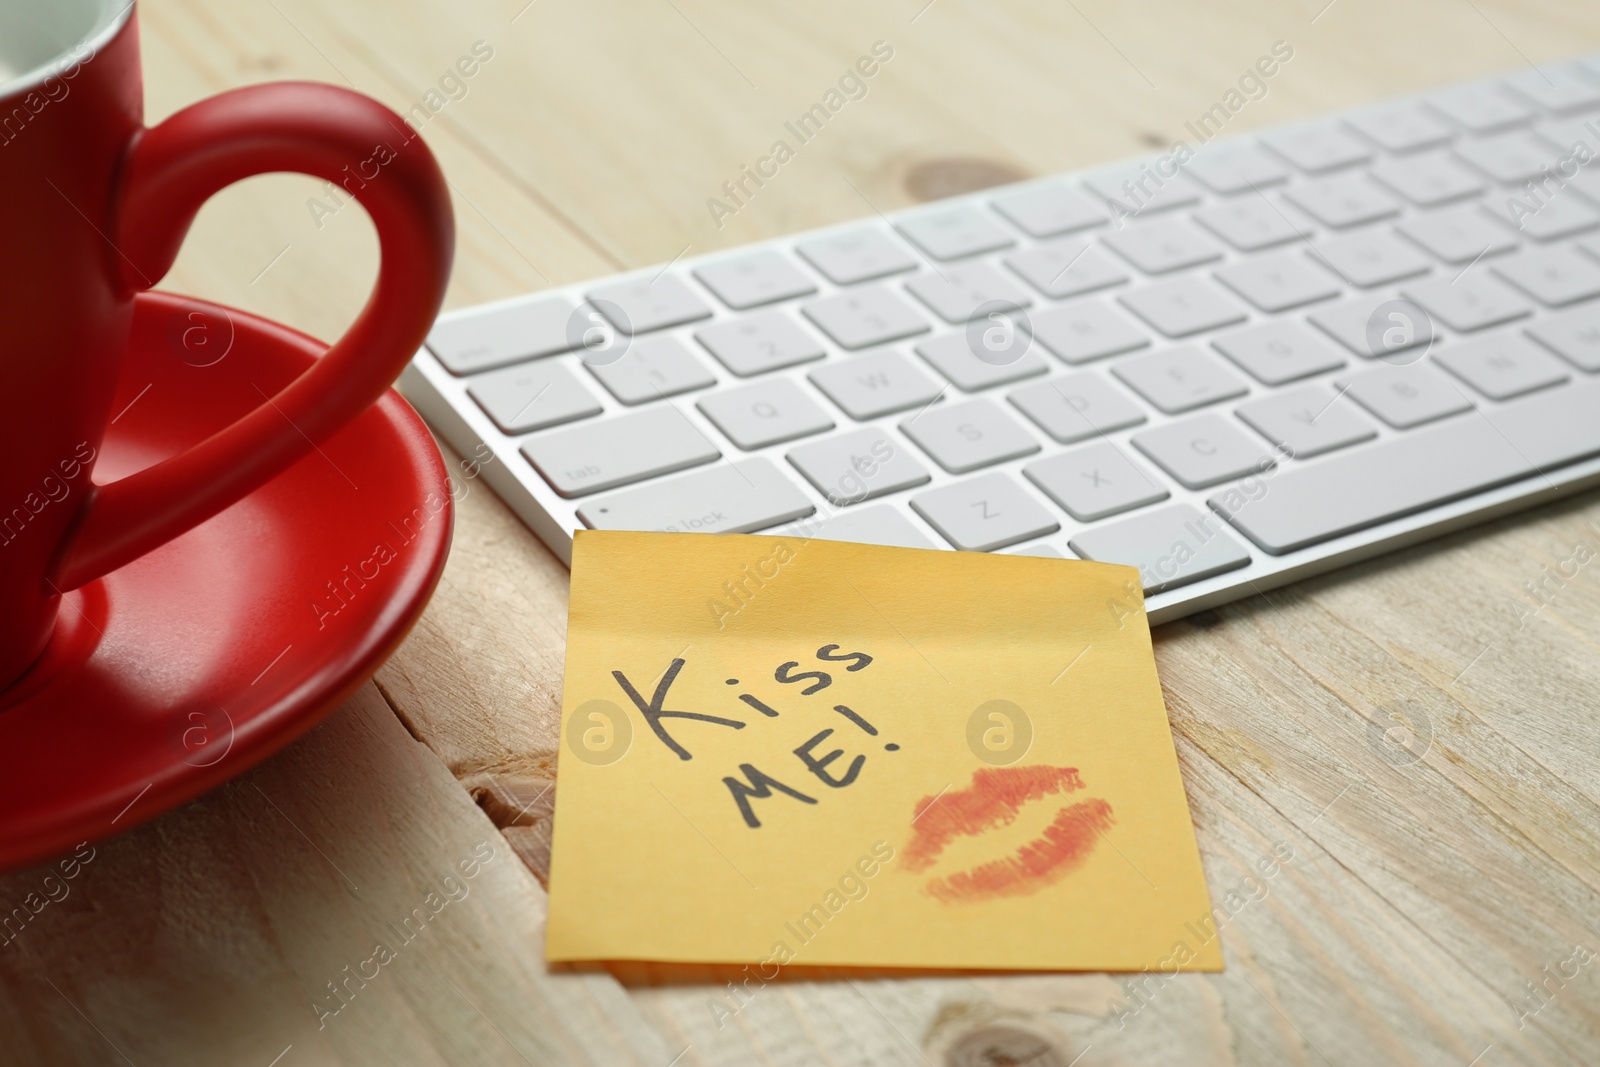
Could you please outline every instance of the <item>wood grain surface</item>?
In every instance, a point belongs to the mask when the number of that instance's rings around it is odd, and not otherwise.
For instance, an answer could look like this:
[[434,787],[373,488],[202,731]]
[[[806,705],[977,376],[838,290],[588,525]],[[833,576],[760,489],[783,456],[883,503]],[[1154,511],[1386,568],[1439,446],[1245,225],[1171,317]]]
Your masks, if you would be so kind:
[[[215,793],[96,850],[67,883],[55,864],[0,878],[0,908],[22,902],[52,878],[69,889],[0,949],[0,1062],[24,1064],[873,1064],[1064,1067],[1127,1064],[1584,1064],[1600,1056],[1600,658],[1600,566],[1563,567],[1580,543],[1600,552],[1600,495],[1592,493],[1158,629],[1155,649],[1228,965],[1221,975],[943,975],[807,970],[762,985],[731,967],[546,968],[541,947],[567,590],[567,573],[459,458],[448,453],[461,492],[455,548],[439,591],[410,639],[361,695],[288,751]],[[1231,122],[1239,131],[1600,48],[1600,8],[1567,0],[1276,0],[979,4],[971,0],[732,4],[690,0],[140,0],[150,121],[227,87],[287,77],[348,84],[402,111],[443,100],[421,129],[452,181],[460,239],[450,303],[474,303],[856,217],[1000,181],[1086,166],[1171,143],[1278,40],[1295,56]],[[249,308],[331,339],[362,305],[377,257],[367,220],[305,179],[272,175],[226,191],[204,211],[166,287]],[[705,203],[879,39],[895,53],[858,99],[720,227]],[[459,82],[447,73],[481,41],[493,56]],[[395,936],[431,892],[446,903]],[[470,881],[461,866],[489,849]]]

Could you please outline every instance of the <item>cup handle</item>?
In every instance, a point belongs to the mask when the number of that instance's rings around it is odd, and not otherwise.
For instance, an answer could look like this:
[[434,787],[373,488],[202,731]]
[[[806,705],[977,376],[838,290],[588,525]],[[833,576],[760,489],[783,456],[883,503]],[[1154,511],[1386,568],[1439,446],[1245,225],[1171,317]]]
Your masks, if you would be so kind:
[[120,193],[110,237],[127,291],[147,289],[168,272],[201,205],[222,188],[252,175],[293,171],[341,184],[367,211],[380,238],[381,260],[373,292],[353,325],[314,365],[254,411],[186,451],[117,481],[93,488],[50,576],[59,591],[71,590],[106,574],[209,518],[261,486],[380,398],[424,340],[443,299],[454,247],[454,223],[446,182],[431,152],[405,122],[378,102],[345,89],[318,83],[287,82],[235,89],[192,106],[137,134],[123,160]]

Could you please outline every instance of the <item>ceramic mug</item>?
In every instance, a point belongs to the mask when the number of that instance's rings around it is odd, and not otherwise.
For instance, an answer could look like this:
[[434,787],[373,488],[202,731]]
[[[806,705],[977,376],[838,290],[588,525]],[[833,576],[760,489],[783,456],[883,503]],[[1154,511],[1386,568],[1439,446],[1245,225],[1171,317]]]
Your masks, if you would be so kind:
[[[128,0],[0,0],[0,688],[19,678],[49,642],[61,594],[99,578],[212,516],[260,486],[378,399],[422,342],[441,302],[453,251],[453,220],[444,178],[431,154],[399,116],[367,97],[323,83],[275,83],[227,92],[180,111],[153,128],[144,128],[137,19]],[[92,463],[106,428],[137,291],[152,287],[169,269],[200,206],[219,189],[254,174],[295,171],[340,184],[367,210],[379,236],[382,260],[373,294],[350,330],[308,371],[255,411],[189,450],[107,485],[91,483]],[[57,494],[65,478],[74,491]]]

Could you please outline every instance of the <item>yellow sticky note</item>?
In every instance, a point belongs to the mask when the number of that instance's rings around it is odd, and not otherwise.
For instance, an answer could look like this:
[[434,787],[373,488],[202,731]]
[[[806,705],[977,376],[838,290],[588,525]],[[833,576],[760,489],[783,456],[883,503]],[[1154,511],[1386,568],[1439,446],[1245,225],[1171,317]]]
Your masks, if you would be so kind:
[[575,539],[547,933],[548,959],[1030,969],[1221,970],[1222,957],[1157,677],[1136,570],[1082,561],[891,548],[788,537],[582,531]]

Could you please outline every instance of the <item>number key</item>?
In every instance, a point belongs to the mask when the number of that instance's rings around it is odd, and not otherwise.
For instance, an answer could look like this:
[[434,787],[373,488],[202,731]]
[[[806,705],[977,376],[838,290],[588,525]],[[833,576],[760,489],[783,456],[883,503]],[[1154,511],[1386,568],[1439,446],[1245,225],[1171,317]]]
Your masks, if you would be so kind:
[[623,404],[633,405],[711,386],[716,380],[675,336],[666,335],[633,344],[620,358],[610,363],[585,363],[586,368]]
[[1102,238],[1106,244],[1140,270],[1152,274],[1166,273],[1219,259],[1223,250],[1193,225],[1183,221],[1164,219],[1159,221],[1132,226]]
[[1369,288],[1427,272],[1431,265],[1421,254],[1384,231],[1368,231],[1336,239],[1318,242],[1313,246],[1318,258],[1351,285],[1363,288]]
[[1021,308],[1031,304],[1031,299],[1023,289],[987,263],[975,262],[944,267],[939,273],[923,273],[908,281],[906,287],[920,300],[949,324],[964,325],[985,305]]
[[802,313],[842,347],[853,350],[926,332],[930,326],[905,300],[883,285],[876,285],[812,301],[802,306]]
[[823,358],[825,349],[782,311],[771,311],[716,323],[698,330],[695,336],[729,371],[743,377],[795,364]]
[[1326,226],[1344,228],[1389,217],[1398,213],[1401,204],[1373,183],[1363,173],[1339,175],[1290,187],[1284,197]]
[[1066,238],[1043,243],[1005,258],[1004,263],[1047,297],[1064,298],[1123,283],[1129,279],[1127,271],[1096,245],[1080,238]]
[[1421,155],[1385,161],[1371,169],[1373,177],[1417,205],[1430,207],[1482,192],[1485,183],[1444,152],[1434,152]]

